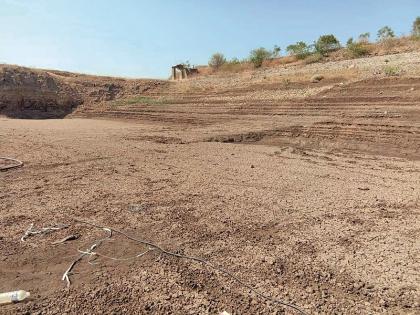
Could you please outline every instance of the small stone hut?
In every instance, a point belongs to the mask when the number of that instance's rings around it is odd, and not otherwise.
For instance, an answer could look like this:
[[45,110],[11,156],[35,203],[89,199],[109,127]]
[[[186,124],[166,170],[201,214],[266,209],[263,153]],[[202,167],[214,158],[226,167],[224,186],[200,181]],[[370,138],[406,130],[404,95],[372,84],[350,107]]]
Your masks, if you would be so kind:
[[172,80],[180,80],[185,79],[194,74],[198,73],[198,69],[188,67],[183,64],[177,64],[179,65],[172,66],[171,77]]

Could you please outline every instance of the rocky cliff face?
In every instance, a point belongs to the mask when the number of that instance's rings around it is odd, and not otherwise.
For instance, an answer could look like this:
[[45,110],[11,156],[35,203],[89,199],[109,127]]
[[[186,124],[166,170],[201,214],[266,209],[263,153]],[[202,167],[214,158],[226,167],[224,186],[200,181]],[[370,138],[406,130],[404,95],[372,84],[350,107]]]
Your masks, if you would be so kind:
[[70,87],[46,72],[34,71],[25,68],[9,67],[3,67],[0,71],[0,111],[9,116],[27,118],[37,118],[62,117],[71,112],[73,108],[82,103],[82,99],[80,95]]
[[112,100],[128,95],[135,95],[145,93],[149,93],[157,88],[164,86],[167,82],[156,80],[131,80],[119,78],[101,77],[77,74],[67,72],[57,71],[40,70],[14,66],[4,65],[0,65],[0,114],[17,118],[62,118],[76,110],[78,106],[104,102]]

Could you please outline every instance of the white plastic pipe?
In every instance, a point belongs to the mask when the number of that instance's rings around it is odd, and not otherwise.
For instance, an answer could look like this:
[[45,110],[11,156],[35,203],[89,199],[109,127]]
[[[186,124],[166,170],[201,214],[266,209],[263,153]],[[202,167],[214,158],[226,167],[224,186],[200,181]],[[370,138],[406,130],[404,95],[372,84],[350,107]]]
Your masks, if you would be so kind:
[[22,290],[19,290],[17,291],[8,292],[4,293],[0,293],[0,304],[5,304],[16,303],[22,301],[31,295],[30,294],[30,293],[26,291]]

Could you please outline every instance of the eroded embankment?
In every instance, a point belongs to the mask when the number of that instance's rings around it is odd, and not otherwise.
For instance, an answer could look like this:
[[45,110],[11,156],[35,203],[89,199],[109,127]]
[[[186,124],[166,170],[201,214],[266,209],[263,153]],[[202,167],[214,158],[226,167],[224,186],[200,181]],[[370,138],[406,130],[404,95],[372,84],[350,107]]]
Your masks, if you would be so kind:
[[[418,145],[420,138],[420,130],[417,122],[420,117],[418,110],[420,95],[420,78],[388,78],[386,79],[371,79],[361,81],[344,86],[337,86],[316,96],[297,101],[285,101],[281,103],[269,105],[265,104],[259,106],[252,104],[242,107],[237,111],[238,115],[254,114],[302,117],[301,121],[274,128],[266,128],[237,133],[221,134],[209,137],[207,141],[213,142],[248,143],[258,143],[268,145],[286,145],[290,144],[314,148],[324,147],[328,149],[349,149],[368,153],[403,157],[411,159],[418,159],[420,153]],[[310,122],[306,118],[312,117],[314,121]]]
[[143,94],[160,87],[165,84],[165,81],[155,80],[132,80],[120,78],[90,76],[59,71],[41,70],[5,65],[0,65],[0,114],[16,118],[62,118],[76,110],[78,106],[93,104],[98,108],[104,102],[131,95]]

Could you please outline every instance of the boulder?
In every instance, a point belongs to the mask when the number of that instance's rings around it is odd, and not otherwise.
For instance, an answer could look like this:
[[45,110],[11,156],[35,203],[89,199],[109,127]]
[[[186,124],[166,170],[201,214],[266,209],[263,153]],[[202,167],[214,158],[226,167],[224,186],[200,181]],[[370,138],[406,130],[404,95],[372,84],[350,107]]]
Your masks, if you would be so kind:
[[320,75],[315,75],[311,77],[311,82],[313,83],[317,83],[324,79],[324,76]]

